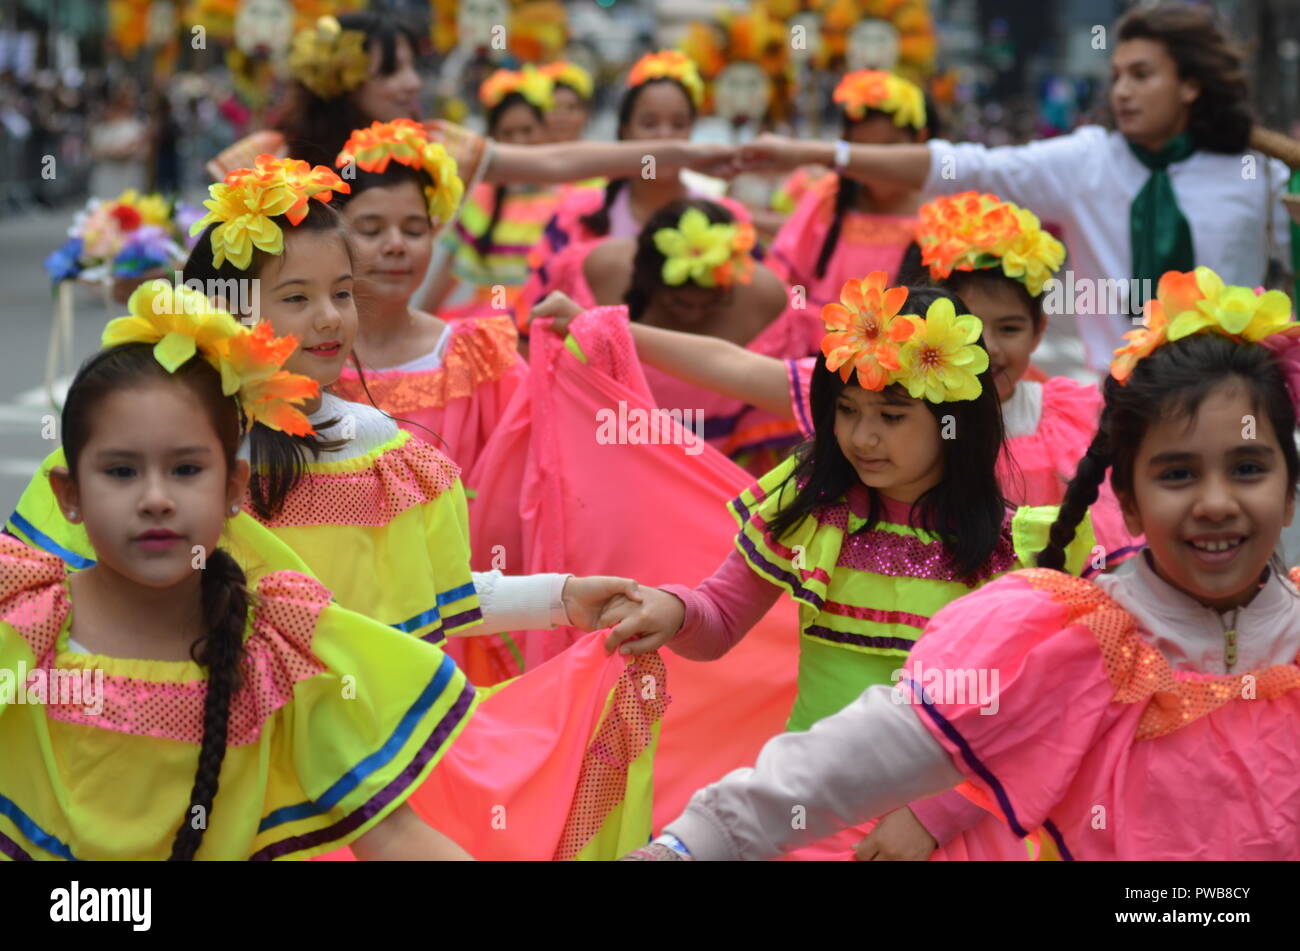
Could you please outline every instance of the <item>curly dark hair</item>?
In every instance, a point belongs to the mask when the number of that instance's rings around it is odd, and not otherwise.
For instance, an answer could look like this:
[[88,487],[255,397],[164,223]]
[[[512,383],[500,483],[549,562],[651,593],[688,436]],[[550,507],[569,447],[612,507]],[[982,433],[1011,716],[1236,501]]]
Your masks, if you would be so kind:
[[1208,9],[1181,4],[1163,3],[1157,6],[1131,10],[1115,25],[1118,43],[1142,39],[1161,43],[1175,62],[1181,79],[1194,79],[1200,85],[1200,94],[1191,107],[1188,133],[1197,146],[1213,152],[1233,154],[1246,150],[1254,118],[1249,102],[1243,52],[1231,38],[1214,12]]

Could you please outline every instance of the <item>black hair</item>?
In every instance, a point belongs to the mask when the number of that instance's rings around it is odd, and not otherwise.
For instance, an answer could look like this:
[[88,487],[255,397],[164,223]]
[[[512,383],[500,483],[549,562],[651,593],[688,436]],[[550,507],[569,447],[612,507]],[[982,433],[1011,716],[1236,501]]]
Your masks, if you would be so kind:
[[[492,236],[499,222],[507,196],[508,187],[504,182],[495,186],[491,211],[488,223],[483,233],[474,240],[474,248],[480,259],[485,259],[492,246]],[[517,90],[507,94],[489,110],[487,118],[487,128],[489,136],[493,135],[505,112],[511,108],[521,104],[527,106],[535,116],[540,124],[545,125],[545,116],[541,109]]]
[[665,287],[662,274],[665,257],[655,244],[654,235],[660,228],[675,228],[686,211],[693,208],[703,212],[711,224],[732,224],[735,220],[734,214],[725,206],[707,199],[688,198],[676,200],[662,207],[646,221],[638,236],[629,285],[624,295],[630,321],[639,321],[644,317],[655,293]]
[[[957,575],[972,585],[1001,541],[1007,507],[994,470],[1005,438],[1001,410],[992,376],[987,369],[978,376],[982,389],[977,399],[939,403],[922,401],[940,427],[951,422],[955,439],[942,439],[943,478],[912,504],[914,524],[943,538]],[[812,378],[811,403],[815,437],[798,451],[801,458],[792,475],[800,487],[791,504],[783,509],[770,526],[771,535],[778,539],[821,506],[838,502],[860,479],[840,448],[834,432],[839,398],[846,388],[857,385],[854,376],[846,383],[837,372],[830,372],[819,358]],[[900,314],[924,315],[931,304],[940,299],[950,300],[959,314],[967,311],[963,303],[952,293],[930,286],[912,286]],[[882,508],[877,490],[869,489],[870,507],[864,531],[879,522]],[[908,402],[907,391],[895,383],[881,391],[885,399]]]
[[[208,627],[206,633],[190,646],[191,657],[209,671],[203,714],[203,732],[190,799],[173,844],[170,860],[192,861],[210,821],[226,750],[231,699],[239,687],[244,633],[252,600],[243,570],[229,553],[218,547],[207,556],[201,579],[201,610]],[[203,359],[195,355],[171,374],[157,362],[150,344],[132,343],[101,351],[81,366],[68,391],[61,418],[64,452],[71,479],[76,480],[81,452],[90,437],[94,409],[112,392],[147,383],[164,381],[188,387],[202,402],[222,446],[228,473],[236,465],[241,429],[241,412],[233,398],[223,395],[220,374]],[[206,821],[196,823],[196,808]]]
[[[692,123],[698,114],[689,90],[679,80],[664,75],[625,89],[621,97],[618,115],[618,140],[624,140],[624,130],[631,120],[637,100],[645,89],[658,84],[671,83],[681,90],[687,102]],[[621,189],[627,185],[626,177],[609,180],[605,187],[602,205],[596,210],[578,219],[593,235],[608,236],[611,224],[609,212]]]
[[[339,450],[347,440],[324,440],[315,435],[295,436],[255,423],[249,432],[252,472],[249,485],[250,506],[259,518],[270,521],[281,510],[287,497],[300,482],[304,473],[305,451],[317,459],[322,452]],[[249,268],[241,270],[227,258],[220,267],[214,266],[211,233],[219,225],[215,222],[203,231],[184,266],[182,278],[185,283],[195,280],[203,285],[205,293],[213,293],[219,286],[238,287],[238,281],[256,279],[273,255],[254,247]],[[352,261],[353,255],[342,218],[332,207],[314,199],[309,199],[307,215],[296,226],[280,215],[271,219],[286,234],[286,242],[293,234],[334,232],[338,235]],[[327,428],[340,422],[336,419],[321,424],[320,428]]]
[[1048,546],[1038,555],[1038,566],[1062,570],[1066,548],[1075,536],[1077,526],[1096,498],[1109,469],[1112,489],[1119,495],[1132,497],[1136,458],[1149,426],[1158,420],[1182,417],[1193,418],[1206,398],[1222,384],[1232,381],[1245,389],[1257,413],[1267,416],[1278,439],[1292,494],[1300,473],[1300,461],[1294,439],[1296,418],[1281,368],[1271,351],[1257,343],[1241,344],[1210,331],[1163,344],[1138,363],[1124,386],[1108,375],[1103,385],[1104,403],[1098,429],[1065,492],[1057,519],[1051,527]]
[[[323,99],[296,80],[291,85],[287,98],[271,119],[270,126],[284,134],[290,157],[333,168],[337,156],[354,129],[368,128],[374,117],[363,114],[350,91],[332,99]],[[398,41],[405,40],[415,56],[421,47],[418,31],[410,24],[388,12],[362,11],[342,15],[337,18],[343,30],[359,31],[365,34],[365,48],[368,54],[377,46],[380,51],[379,76],[391,75],[396,71]]]
[[968,271],[954,270],[946,279],[934,280],[930,275],[929,268],[922,264],[922,252],[918,243],[914,240],[905,250],[896,279],[896,284],[932,284],[950,291],[960,296],[964,288],[976,286],[1011,288],[1028,310],[1035,334],[1041,329],[1044,317],[1043,304],[1043,293],[1032,295],[1021,281],[1008,277],[999,266]]
[[[838,243],[845,214],[853,209],[861,194],[863,186],[858,180],[837,174],[838,183],[832,218],[815,265],[815,276],[821,279],[824,275]],[[921,129],[910,129],[913,141],[917,141],[923,132],[927,138],[937,137],[939,125],[933,101],[926,92],[925,97],[926,122]],[[841,109],[840,116],[843,136],[847,138],[853,125],[879,117],[893,121],[893,115],[883,110],[868,108],[860,118],[854,119]]]

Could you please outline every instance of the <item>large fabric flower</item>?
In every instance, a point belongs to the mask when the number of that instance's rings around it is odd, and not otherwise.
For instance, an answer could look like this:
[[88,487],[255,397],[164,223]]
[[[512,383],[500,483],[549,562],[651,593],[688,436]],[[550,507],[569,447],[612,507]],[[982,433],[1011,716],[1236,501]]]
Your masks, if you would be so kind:
[[683,213],[677,228],[661,228],[654,233],[655,247],[666,257],[661,271],[664,282],[673,286],[680,286],[689,280],[703,287],[716,286],[715,270],[730,259],[736,236],[736,226],[731,224],[711,223],[703,212],[696,208],[690,208]]
[[358,167],[365,171],[383,174],[392,161],[426,172],[432,183],[424,188],[430,218],[438,224],[451,220],[460,204],[465,187],[458,173],[457,163],[442,144],[430,141],[425,127],[409,119],[398,119],[388,122],[373,122],[370,127],[353,131],[336,160],[336,165],[341,168],[354,161]]
[[696,109],[702,108],[704,96],[704,83],[694,62],[684,54],[675,50],[662,50],[642,56],[632,68],[627,78],[627,88],[633,88],[653,79],[670,78],[679,82],[687,91]]
[[882,70],[859,70],[845,75],[834,90],[833,99],[851,119],[860,120],[870,108],[890,114],[896,126],[910,126],[917,129],[924,127],[926,120],[924,96],[920,88],[907,80]]
[[1166,342],[1169,322],[1164,307],[1158,299],[1147,301],[1144,306],[1143,328],[1126,332],[1122,338],[1129,342],[1116,350],[1110,367],[1112,377],[1122,384],[1127,382],[1138,362]]
[[310,421],[295,405],[319,395],[319,384],[314,379],[280,369],[297,348],[298,341],[292,335],[276,339],[269,322],[261,321],[252,330],[232,338],[221,366],[224,392],[237,393],[249,422],[258,422],[291,435],[307,435],[313,431]]
[[200,351],[218,369],[227,352],[231,338],[248,330],[225,311],[212,304],[204,294],[183,286],[175,287],[167,281],[162,279],[145,282],[133,292],[128,302],[129,315],[114,319],[103,329],[101,345],[108,348],[128,343],[154,343],[154,357],[168,372],[173,372]]
[[332,16],[321,16],[313,29],[300,30],[294,37],[288,63],[291,76],[321,99],[329,100],[337,98],[361,85],[370,75],[369,58],[365,48],[365,33],[355,30],[343,30],[338,20]]
[[929,306],[924,321],[917,321],[917,331],[903,344],[900,355],[901,368],[895,376],[913,398],[922,398],[933,403],[976,399],[983,390],[977,375],[988,369],[988,353],[976,343],[982,331],[982,325],[978,317],[969,314],[957,315],[950,299],[940,298]]
[[587,100],[592,97],[593,89],[593,84],[591,76],[585,69],[569,61],[561,60],[541,66],[540,70],[556,83],[565,85],[573,89],[582,99]]
[[530,64],[525,64],[522,70],[497,69],[480,86],[479,95],[481,103],[489,110],[495,108],[507,95],[518,92],[527,101],[544,112],[554,107],[554,81],[547,73],[540,71]]
[[[1225,286],[1220,277],[1210,269],[1202,266],[1192,272],[1201,298],[1172,316],[1168,337],[1171,342],[1208,328],[1256,342],[1288,325],[1291,311],[1289,298],[1281,291],[1269,291],[1259,294],[1247,287]],[[1164,287],[1168,275],[1163,275],[1159,286]]]
[[927,202],[918,212],[917,242],[922,251],[922,261],[936,281],[946,279],[956,270],[968,271],[1000,266],[1006,277],[1021,281],[1032,296],[1040,294],[1045,283],[1063,264],[1066,252],[1062,244],[1041,228],[1040,220],[1031,212],[995,196],[972,191]]
[[909,318],[896,316],[908,297],[907,287],[886,288],[887,277],[884,271],[875,271],[861,281],[851,280],[842,287],[839,304],[831,303],[823,306],[821,318],[830,332],[824,337],[821,346],[828,370],[839,373],[846,383],[852,371],[856,369],[860,385],[865,389],[879,391],[892,382],[891,375],[900,369],[900,357],[898,344],[912,336],[916,327]]

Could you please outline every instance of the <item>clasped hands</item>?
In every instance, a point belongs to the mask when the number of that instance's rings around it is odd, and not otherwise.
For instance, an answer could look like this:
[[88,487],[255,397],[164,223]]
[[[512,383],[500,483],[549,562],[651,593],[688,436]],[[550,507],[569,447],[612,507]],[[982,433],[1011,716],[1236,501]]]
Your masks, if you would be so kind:
[[700,173],[721,178],[730,178],[745,172],[772,172],[789,171],[808,163],[807,150],[799,140],[772,134],[763,134],[742,145],[729,145],[713,143],[685,143],[682,165]]
[[606,653],[612,653],[616,650],[625,655],[640,654],[655,650],[667,643],[680,629],[685,613],[685,607],[680,599],[660,589],[641,586],[631,579],[608,576],[569,577],[564,584],[562,598],[571,625],[589,632],[608,627],[612,628],[605,642]]

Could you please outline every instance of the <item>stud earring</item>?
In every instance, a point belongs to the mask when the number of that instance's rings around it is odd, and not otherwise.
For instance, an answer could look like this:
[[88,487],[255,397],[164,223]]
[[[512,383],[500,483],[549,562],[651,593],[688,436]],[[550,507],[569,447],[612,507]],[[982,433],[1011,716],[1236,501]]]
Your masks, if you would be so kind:
[[232,505],[229,513],[233,516],[238,514],[241,508],[237,505]]
[[67,517],[71,521],[76,521],[78,514],[76,510],[70,510]]

